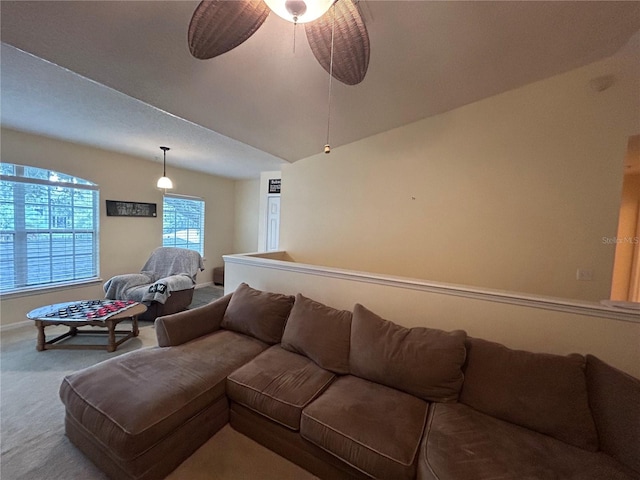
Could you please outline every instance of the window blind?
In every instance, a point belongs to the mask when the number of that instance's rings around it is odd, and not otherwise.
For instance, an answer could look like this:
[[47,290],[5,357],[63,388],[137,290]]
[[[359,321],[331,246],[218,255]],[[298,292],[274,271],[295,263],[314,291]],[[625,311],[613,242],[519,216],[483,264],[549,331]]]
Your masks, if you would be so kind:
[[34,167],[3,163],[0,167],[0,292],[5,293],[98,278],[98,255],[99,193],[96,185],[83,179],[58,172]]
[[162,242],[163,246],[186,248],[197,251],[204,257],[205,202],[201,198],[172,195],[165,195],[163,201],[163,237]]

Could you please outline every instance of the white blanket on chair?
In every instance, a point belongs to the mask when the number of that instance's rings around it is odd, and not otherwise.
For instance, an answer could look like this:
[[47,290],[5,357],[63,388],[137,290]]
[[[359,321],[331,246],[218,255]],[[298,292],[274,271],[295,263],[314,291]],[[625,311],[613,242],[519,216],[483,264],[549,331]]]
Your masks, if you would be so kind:
[[180,248],[170,247],[160,247],[153,251],[151,256],[142,268],[141,273],[151,276],[154,282],[162,278],[181,274],[187,276],[195,284],[197,272],[204,270],[204,263],[199,253],[195,251]]
[[116,276],[107,281],[104,286],[105,298],[110,299],[124,299],[147,303],[154,301],[164,304],[171,294],[171,292],[192,288],[194,283],[189,276],[181,274],[166,277],[153,282],[151,278],[145,274],[125,274]]
[[142,268],[141,273],[137,274],[126,274],[114,276],[104,284],[105,298],[110,299],[124,299],[147,303],[154,301],[164,304],[171,294],[171,292],[193,288],[195,284],[196,275],[199,270],[204,270],[204,262],[199,253],[191,250],[171,247],[160,247],[155,250]]

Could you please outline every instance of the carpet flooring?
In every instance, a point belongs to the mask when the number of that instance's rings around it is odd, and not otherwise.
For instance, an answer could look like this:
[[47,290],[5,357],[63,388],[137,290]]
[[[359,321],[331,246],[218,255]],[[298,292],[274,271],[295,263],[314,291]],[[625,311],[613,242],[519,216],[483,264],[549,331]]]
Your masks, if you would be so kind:
[[[0,340],[0,479],[5,480],[75,479],[82,480],[103,480],[107,477],[100,471],[69,442],[64,433],[64,408],[58,396],[58,389],[65,375],[107,359],[138,349],[157,345],[152,322],[141,322],[139,336],[125,342],[113,353],[100,350],[49,350],[38,353],[35,348],[36,327],[24,327],[2,333]],[[314,476],[237,432],[227,425],[166,478],[170,480],[198,480],[202,479],[233,480],[314,480]],[[222,287],[208,286],[195,290],[191,309],[224,295]],[[47,336],[66,331],[66,327],[47,327]],[[86,336],[71,340],[95,342],[107,339]]]
[[206,304],[216,299],[221,298],[224,294],[224,287],[215,285],[208,285],[208,286],[200,288],[195,289],[191,304],[189,305],[189,309],[198,307]]

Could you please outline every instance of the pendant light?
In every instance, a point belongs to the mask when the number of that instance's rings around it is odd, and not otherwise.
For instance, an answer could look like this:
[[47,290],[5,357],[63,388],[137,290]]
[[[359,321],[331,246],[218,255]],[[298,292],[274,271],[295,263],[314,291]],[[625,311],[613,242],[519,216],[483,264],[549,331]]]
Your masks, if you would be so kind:
[[166,176],[166,152],[171,148],[164,146],[159,147],[163,152],[164,156],[163,163],[163,175],[157,182],[157,188],[162,189],[173,189],[173,184],[171,179]]

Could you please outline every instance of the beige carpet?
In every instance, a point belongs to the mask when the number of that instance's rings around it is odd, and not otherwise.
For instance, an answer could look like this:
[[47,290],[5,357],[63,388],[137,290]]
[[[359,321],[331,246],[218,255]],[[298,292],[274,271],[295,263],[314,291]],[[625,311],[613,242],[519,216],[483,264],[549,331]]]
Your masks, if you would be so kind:
[[[142,322],[139,337],[126,341],[113,353],[97,350],[52,350],[37,352],[35,348],[36,329],[27,327],[5,332],[1,335],[0,358],[0,476],[2,480],[76,479],[80,480],[101,479],[107,478],[68,441],[64,433],[64,408],[58,397],[58,390],[63,377],[67,374],[111,357],[144,347],[156,345],[155,332],[151,323]],[[228,424],[169,476],[169,480],[195,480],[202,479],[233,480],[304,480],[316,478],[295,465],[235,431]],[[105,341],[104,337],[85,336],[71,341]],[[63,332],[65,327],[48,327],[47,338],[56,331]]]

